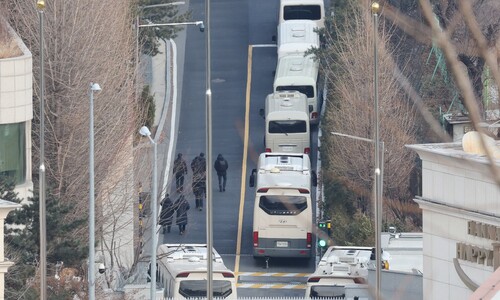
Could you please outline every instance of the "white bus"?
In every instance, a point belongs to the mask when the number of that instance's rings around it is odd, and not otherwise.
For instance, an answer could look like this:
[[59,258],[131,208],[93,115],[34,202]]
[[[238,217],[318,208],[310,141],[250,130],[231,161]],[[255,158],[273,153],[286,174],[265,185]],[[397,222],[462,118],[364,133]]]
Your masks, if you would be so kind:
[[304,55],[307,50],[320,47],[320,42],[318,33],[315,31],[316,25],[315,21],[305,20],[291,20],[280,23],[277,30],[278,34],[277,47],[278,59],[286,55],[296,54],[297,55]]
[[[332,299],[370,299],[369,295],[367,282],[369,269],[374,269],[375,265],[375,247],[362,247],[354,246],[350,247],[340,246],[330,246],[321,259],[315,272],[308,277],[305,294],[306,299],[312,298],[317,299],[325,298]],[[382,252],[382,265],[387,267],[387,252]]]
[[279,23],[290,20],[311,20],[315,22],[318,28],[324,28],[325,11],[324,2],[323,0],[280,0],[279,17]]
[[288,55],[279,59],[274,80],[273,87],[273,92],[284,91],[297,91],[306,95],[308,100],[309,113],[310,117],[310,123],[315,125],[319,123],[319,103],[320,101],[317,86],[318,86],[319,64],[312,55],[305,56],[301,55]]
[[265,152],[279,152],[302,153],[309,154],[311,149],[310,146],[310,130],[307,97],[302,93],[295,91],[283,91],[270,94],[266,97],[265,108],[265,113],[261,108],[260,112],[261,116],[265,118]]
[[[158,269],[157,280],[163,284],[165,298],[173,299],[203,298],[207,297],[207,244],[163,244],[158,247]],[[234,273],[225,266],[220,255],[213,248],[213,294],[214,298],[237,299],[236,279]]]
[[253,221],[253,254],[254,258],[263,257],[289,257],[310,258],[313,252],[313,216],[311,194],[311,185],[316,186],[316,175],[311,169],[309,156],[305,154],[277,153],[263,153],[259,155],[258,168],[253,170],[250,179],[250,187],[256,187]]

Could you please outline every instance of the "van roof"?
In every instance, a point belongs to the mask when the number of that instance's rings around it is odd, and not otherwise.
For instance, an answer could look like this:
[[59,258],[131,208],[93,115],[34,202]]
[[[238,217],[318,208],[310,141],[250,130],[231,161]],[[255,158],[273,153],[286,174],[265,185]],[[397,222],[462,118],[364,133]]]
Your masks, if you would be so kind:
[[304,85],[311,85],[315,88],[318,75],[319,67],[319,63],[315,60],[313,55],[309,55],[305,56],[301,55],[287,55],[279,58],[273,86],[275,91],[277,86]]
[[299,54],[303,55],[306,51],[313,47],[319,48],[320,43],[319,36],[315,29],[317,27],[315,22],[310,20],[287,20],[278,25],[278,57],[291,54]]
[[326,276],[337,277],[366,277],[368,274],[368,267],[374,263],[371,259],[374,247],[347,247],[331,246],[325,253],[320,262],[315,272],[310,277]]
[[[159,263],[165,264],[164,265],[175,278],[180,272],[206,272],[207,268],[207,244],[160,244],[157,252],[159,259]],[[224,264],[222,259],[215,249],[213,249],[213,267],[214,271],[222,271],[226,272],[229,271]]]
[[[290,119],[294,119],[297,117],[303,118],[304,113],[307,120],[309,119],[308,108],[307,96],[297,91],[281,91],[269,94],[266,98],[266,119],[268,119],[272,113],[279,112],[286,112],[286,116]],[[293,116],[292,117],[292,112],[299,112]]]

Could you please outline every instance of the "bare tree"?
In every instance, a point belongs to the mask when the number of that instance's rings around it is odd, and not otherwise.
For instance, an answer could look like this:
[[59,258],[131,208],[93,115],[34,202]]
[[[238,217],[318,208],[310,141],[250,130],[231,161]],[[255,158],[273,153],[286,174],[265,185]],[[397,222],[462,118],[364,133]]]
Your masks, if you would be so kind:
[[[431,10],[425,15],[426,21],[413,19],[402,13],[392,6],[389,1],[383,0],[384,10],[382,16],[395,23],[417,40],[428,45],[432,45],[432,27],[444,34],[455,51],[459,60],[466,69],[473,88],[474,96],[483,120],[485,119],[485,109],[492,109],[492,107],[483,107],[483,93],[485,77],[484,70],[487,56],[485,50],[497,59],[500,47],[500,2],[493,0],[475,0],[471,1],[453,0],[446,0],[434,1]],[[488,68],[493,72],[497,72],[497,66],[492,66],[492,62]],[[478,36],[482,36],[482,42],[478,41]],[[424,2],[420,1],[422,6]]]
[[[45,72],[45,115],[46,163],[48,180],[55,188],[49,191],[63,201],[72,205],[74,209],[72,216],[80,218],[88,213],[89,177],[89,89],[91,81],[99,83],[103,91],[94,94],[94,117],[96,204],[97,209],[96,228],[101,228],[104,235],[118,228],[109,224],[108,220],[116,221],[124,209],[133,209],[131,195],[123,201],[115,201],[111,207],[109,201],[118,198],[110,196],[110,190],[120,188],[121,180],[127,178],[132,156],[132,138],[136,130],[141,111],[134,95],[136,65],[134,61],[135,55],[135,36],[133,28],[135,17],[132,13],[132,3],[126,4],[120,0],[105,0],[71,1],[55,0],[47,1],[44,14]],[[4,0],[4,7],[8,7],[10,20],[33,54],[34,90],[34,107],[39,107],[39,98],[40,58],[39,21],[33,1],[27,0],[12,1]],[[39,148],[37,136],[40,131],[39,121],[40,117],[39,110],[34,110],[35,119],[33,124],[34,166],[37,166]],[[87,244],[88,228],[74,228],[71,235]],[[112,252],[120,250],[113,244],[109,246]],[[99,209],[106,205],[113,209],[109,210]],[[123,186],[123,192],[130,192]]]
[[[326,125],[322,128],[330,147],[326,147],[326,155],[331,163],[324,172],[331,172],[335,177],[342,178],[349,188],[364,198],[362,206],[368,206],[373,180],[374,144],[338,136],[331,136],[330,131],[370,139],[374,138],[373,103],[373,79],[374,55],[373,24],[369,11],[362,12],[360,3],[353,3],[350,21],[343,24],[344,28],[335,31],[337,36],[335,42],[326,31],[326,53],[321,56],[324,74],[327,80],[329,93],[326,102]],[[384,162],[384,196],[405,201],[409,200],[409,177],[413,167],[415,155],[403,146],[415,142],[415,111],[392,74],[395,66],[391,56],[392,52],[389,46],[390,33],[388,29],[382,28],[379,32],[379,40],[377,46],[380,52],[379,59],[379,100],[381,140],[385,143]]]

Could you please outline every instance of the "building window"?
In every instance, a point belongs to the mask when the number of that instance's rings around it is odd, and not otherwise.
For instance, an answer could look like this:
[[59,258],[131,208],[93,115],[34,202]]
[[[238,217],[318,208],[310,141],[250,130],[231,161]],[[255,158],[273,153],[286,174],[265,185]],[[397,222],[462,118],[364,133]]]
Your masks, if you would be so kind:
[[25,123],[16,123],[14,124],[0,124],[0,176],[6,176],[13,179],[17,185],[25,182],[26,170],[26,146]]

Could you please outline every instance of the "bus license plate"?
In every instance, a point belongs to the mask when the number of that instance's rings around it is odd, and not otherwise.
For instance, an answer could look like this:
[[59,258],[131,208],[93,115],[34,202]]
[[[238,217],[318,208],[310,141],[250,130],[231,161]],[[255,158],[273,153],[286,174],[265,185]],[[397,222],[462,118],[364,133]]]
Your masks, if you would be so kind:
[[288,242],[286,241],[277,241],[276,243],[276,247],[288,247]]
[[283,152],[292,152],[294,149],[294,147],[292,146],[282,146],[281,148]]

